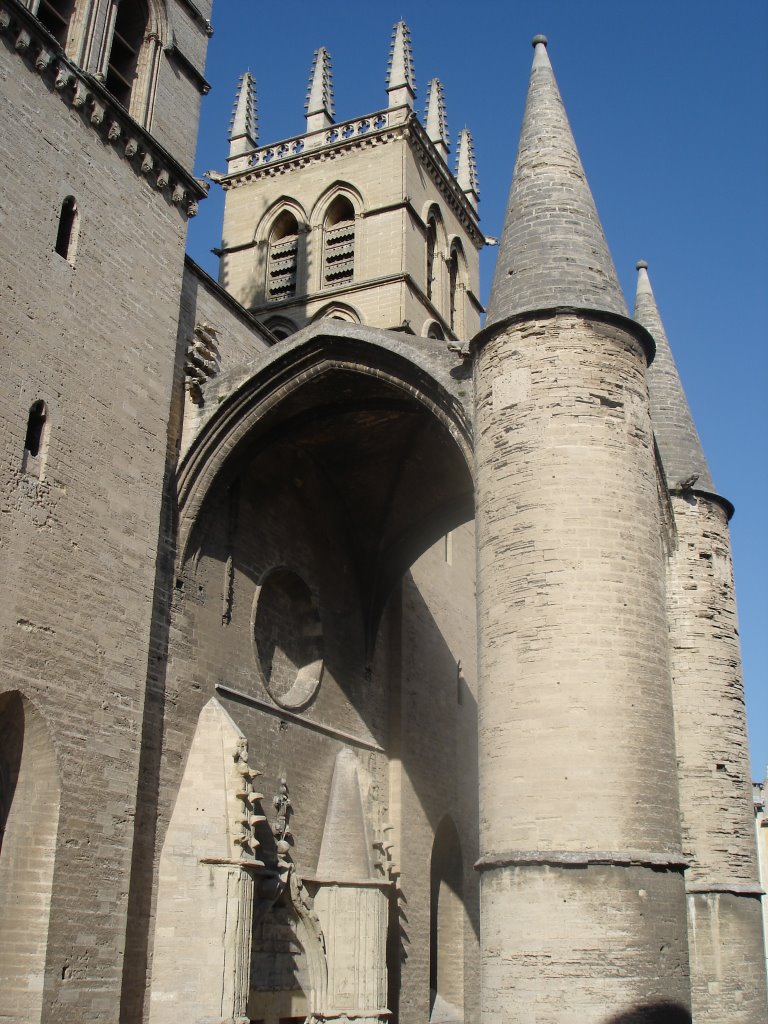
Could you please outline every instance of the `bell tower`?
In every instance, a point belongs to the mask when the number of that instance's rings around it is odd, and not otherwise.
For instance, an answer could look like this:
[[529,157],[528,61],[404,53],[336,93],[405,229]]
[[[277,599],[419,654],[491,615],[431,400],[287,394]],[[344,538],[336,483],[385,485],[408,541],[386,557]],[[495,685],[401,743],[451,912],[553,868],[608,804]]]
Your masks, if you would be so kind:
[[459,136],[456,174],[450,170],[447,124],[442,85],[436,77],[429,84],[424,124],[415,113],[415,79],[409,30],[402,20],[394,27],[387,80],[388,105],[364,116],[335,122],[331,56],[323,46],[315,52],[308,88],[305,132],[265,146],[258,143],[255,84],[249,72],[241,78],[232,123],[227,173],[219,179],[226,196],[219,282],[277,336],[282,338],[319,318],[329,317],[436,339],[468,339],[478,331],[482,309],[478,296],[478,253],[485,240],[478,226],[478,187],[471,133],[465,128]]

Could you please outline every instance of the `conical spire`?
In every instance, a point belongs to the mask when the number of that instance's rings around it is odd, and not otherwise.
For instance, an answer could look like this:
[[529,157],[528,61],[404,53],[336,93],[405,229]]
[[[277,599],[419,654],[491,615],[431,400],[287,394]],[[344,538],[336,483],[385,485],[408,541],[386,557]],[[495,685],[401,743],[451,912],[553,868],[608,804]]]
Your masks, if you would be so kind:
[[329,126],[333,123],[334,107],[331,58],[328,50],[324,47],[320,47],[314,54],[307,95],[306,109],[307,131],[317,130]]
[[535,36],[533,41],[535,52],[517,157],[488,309],[487,323],[494,323],[524,311],[564,306],[596,309],[627,315],[626,305],[556,83],[543,36]]
[[229,160],[236,158],[256,148],[258,137],[257,102],[255,80],[248,70],[240,77],[228,138],[230,143]]
[[459,132],[456,166],[456,175],[458,183],[475,209],[477,209],[479,197],[479,188],[473,140],[470,130],[466,127]]
[[369,879],[371,874],[369,853],[359,781],[357,760],[352,750],[344,747],[336,756],[328,806],[318,862],[317,873],[318,878],[331,881],[360,881]]
[[652,422],[669,489],[696,489],[716,493],[698,433],[690,410],[653,293],[647,271],[647,262],[640,260],[637,264],[638,276],[634,318],[652,334],[656,344],[656,355],[648,370]]
[[389,95],[389,107],[395,107],[405,104],[412,108],[415,95],[415,81],[410,32],[405,22],[401,20],[394,25],[388,68],[387,91]]
[[447,160],[449,149],[447,118],[445,107],[443,86],[438,78],[433,78],[428,84],[428,90],[425,117],[426,132],[429,138],[434,144],[443,159]]

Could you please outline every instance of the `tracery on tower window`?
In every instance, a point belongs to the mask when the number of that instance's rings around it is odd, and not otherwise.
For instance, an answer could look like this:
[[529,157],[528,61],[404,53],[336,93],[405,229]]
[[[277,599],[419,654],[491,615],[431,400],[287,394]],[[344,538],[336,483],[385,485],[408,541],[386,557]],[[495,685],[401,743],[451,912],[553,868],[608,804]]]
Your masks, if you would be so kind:
[[142,0],[120,0],[114,3],[111,10],[112,34],[106,73],[106,86],[112,94],[126,109],[130,109],[132,96],[138,72],[139,57],[147,29],[148,21],[148,10]]
[[350,283],[354,276],[355,238],[355,211],[352,203],[345,195],[339,195],[331,203],[326,213],[323,224],[323,287],[339,286]]
[[426,240],[426,281],[427,297],[430,301],[434,301],[435,261],[437,242],[437,226],[434,216],[430,215],[427,223]]
[[98,65],[106,86],[116,100],[126,108],[133,118],[145,127],[149,127],[152,116],[157,79],[162,49],[162,37],[168,33],[163,10],[154,0],[109,0],[108,15]]
[[466,287],[465,276],[465,264],[463,252],[459,242],[455,241],[451,247],[450,254],[447,264],[449,291],[449,324],[451,329],[457,336],[461,336],[464,326],[463,293]]
[[267,276],[266,291],[268,301],[276,301],[294,296],[297,290],[299,234],[299,226],[296,217],[288,210],[284,210],[276,219],[269,236],[267,263]]

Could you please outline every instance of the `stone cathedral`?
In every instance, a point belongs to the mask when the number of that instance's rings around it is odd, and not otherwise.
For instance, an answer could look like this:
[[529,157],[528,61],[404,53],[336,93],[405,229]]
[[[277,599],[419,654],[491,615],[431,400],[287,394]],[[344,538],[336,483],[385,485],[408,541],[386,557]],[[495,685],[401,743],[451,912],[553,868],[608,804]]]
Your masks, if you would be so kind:
[[525,115],[487,312],[478,291],[478,185],[471,133],[462,131],[452,169],[441,82],[429,82],[425,115],[416,112],[412,51],[406,24],[395,25],[382,107],[348,122],[335,121],[329,52],[314,54],[303,134],[263,145],[258,138],[254,79],[244,73],[236,97],[226,168],[208,175],[226,195],[218,283],[184,255],[186,226],[209,187],[192,172],[212,0],[0,0],[2,452],[0,551],[0,1024],[385,1024],[765,1024],[766,984],[728,524],[733,509],[711,478],[642,261],[633,315],[628,313],[542,38],[536,36]]

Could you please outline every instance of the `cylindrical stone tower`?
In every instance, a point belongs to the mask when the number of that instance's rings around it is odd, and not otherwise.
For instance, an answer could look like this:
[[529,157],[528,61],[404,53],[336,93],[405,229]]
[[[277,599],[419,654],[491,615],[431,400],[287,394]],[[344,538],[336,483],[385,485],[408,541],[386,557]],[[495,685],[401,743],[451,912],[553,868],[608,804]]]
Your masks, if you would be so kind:
[[652,339],[629,318],[541,36],[537,37],[527,105],[485,331],[474,342],[475,366],[478,573],[482,1015],[483,1023],[548,1021],[557,1024],[614,1024],[639,1020],[690,1021],[687,937],[658,490],[646,374]]
[[759,885],[754,833],[744,702],[728,523],[733,508],[716,492],[651,288],[644,260],[639,263],[635,318],[653,334],[658,352],[649,374],[652,419],[671,497],[676,536],[668,567],[668,615],[684,854],[691,860],[686,876],[693,1007],[695,1024],[764,1024],[768,1017]]

